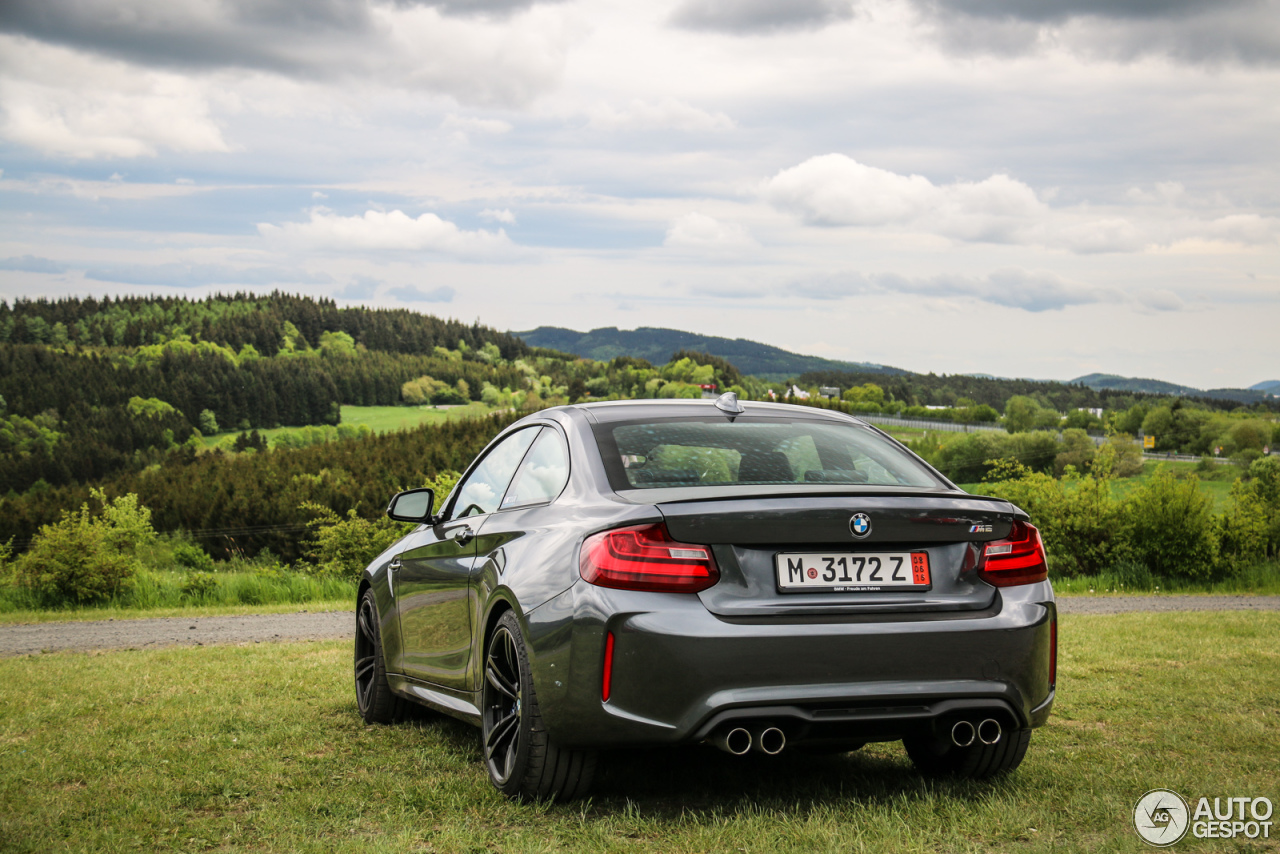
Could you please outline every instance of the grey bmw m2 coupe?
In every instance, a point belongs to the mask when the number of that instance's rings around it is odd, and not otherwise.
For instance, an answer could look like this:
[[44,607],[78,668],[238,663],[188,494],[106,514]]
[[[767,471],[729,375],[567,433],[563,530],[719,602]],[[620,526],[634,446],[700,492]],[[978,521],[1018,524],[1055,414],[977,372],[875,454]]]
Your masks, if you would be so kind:
[[734,754],[854,750],[868,742],[900,740],[921,773],[982,777],[1012,771],[1023,760],[1033,729],[1046,723],[1055,694],[1057,616],[1041,537],[1024,512],[1006,501],[967,494],[885,433],[851,416],[811,408],[739,401],[731,393],[716,400],[600,402],[546,409],[514,423],[493,440],[438,507],[429,488],[396,494],[386,512],[417,527],[371,563],[360,582],[354,660],[357,706],[366,722],[392,722],[413,702],[478,725],[491,782],[508,797],[568,800],[589,789],[600,749],[705,743]]

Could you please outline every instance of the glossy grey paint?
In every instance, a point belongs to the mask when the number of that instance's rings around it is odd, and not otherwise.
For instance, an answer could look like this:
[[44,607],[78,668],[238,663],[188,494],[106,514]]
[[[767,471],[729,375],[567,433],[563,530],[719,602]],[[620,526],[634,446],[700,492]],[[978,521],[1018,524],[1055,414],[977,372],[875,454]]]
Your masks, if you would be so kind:
[[[560,431],[569,447],[570,475],[563,492],[551,503],[467,518],[476,535],[465,597],[471,654],[456,681],[408,665],[421,652],[405,651],[406,636],[388,615],[398,612],[385,567],[414,542],[413,534],[371,564],[364,577],[377,593],[392,689],[474,723],[483,674],[481,655],[487,633],[503,610],[514,610],[523,627],[544,720],[559,744],[587,747],[677,743],[697,739],[724,716],[763,716],[786,721],[797,732],[812,727],[812,718],[840,706],[890,708],[883,721],[859,712],[838,725],[896,739],[904,728],[923,725],[909,710],[923,708],[940,715],[959,701],[1008,710],[1017,726],[1040,725],[1052,705],[1046,674],[1053,593],[1047,582],[997,591],[975,577],[976,541],[1004,537],[1012,520],[1026,515],[1006,502],[965,494],[942,478],[936,491],[814,485],[611,491],[590,430],[593,421],[673,414],[698,404],[661,403],[558,408],[535,414],[503,432],[539,423]],[[649,593],[598,588],[580,580],[577,563],[581,541],[598,530],[665,520],[676,539],[712,545],[722,574],[720,583],[698,595]],[[858,511],[871,513],[876,527],[858,548],[927,548],[936,583],[924,594],[904,591],[873,594],[782,594],[772,585],[772,551],[801,539],[817,548],[854,547],[848,517]],[[608,704],[600,699],[605,632],[616,633],[613,693]],[[794,415],[852,420],[836,414],[807,410]],[[991,534],[969,535],[969,525],[992,524]]]

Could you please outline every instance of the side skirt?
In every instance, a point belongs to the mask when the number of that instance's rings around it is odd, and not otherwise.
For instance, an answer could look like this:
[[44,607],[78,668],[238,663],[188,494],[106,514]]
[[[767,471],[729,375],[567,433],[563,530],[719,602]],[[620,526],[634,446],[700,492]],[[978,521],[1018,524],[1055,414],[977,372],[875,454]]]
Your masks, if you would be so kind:
[[478,705],[480,698],[477,693],[450,689],[401,675],[388,673],[387,678],[391,690],[398,695],[479,727],[481,721],[481,715]]

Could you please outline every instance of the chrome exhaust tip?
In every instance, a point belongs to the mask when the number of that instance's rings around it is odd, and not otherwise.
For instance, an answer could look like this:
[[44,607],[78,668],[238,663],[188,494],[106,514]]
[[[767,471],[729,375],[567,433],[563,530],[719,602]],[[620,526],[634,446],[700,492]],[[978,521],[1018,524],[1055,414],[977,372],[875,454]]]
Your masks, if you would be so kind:
[[713,735],[710,742],[719,749],[736,756],[743,756],[751,750],[753,743],[752,734],[746,729],[742,727],[735,727],[726,730],[722,730]]
[[951,739],[953,744],[958,747],[967,747],[973,744],[976,736],[976,731],[974,725],[970,722],[966,720],[961,720],[954,724],[951,730]]
[[999,742],[1002,736],[1002,729],[1001,725],[997,720],[988,718],[982,721],[977,728],[978,739],[985,745],[993,745]]
[[777,727],[770,726],[759,730],[754,739],[758,750],[766,755],[776,755],[782,752],[786,745],[785,733]]

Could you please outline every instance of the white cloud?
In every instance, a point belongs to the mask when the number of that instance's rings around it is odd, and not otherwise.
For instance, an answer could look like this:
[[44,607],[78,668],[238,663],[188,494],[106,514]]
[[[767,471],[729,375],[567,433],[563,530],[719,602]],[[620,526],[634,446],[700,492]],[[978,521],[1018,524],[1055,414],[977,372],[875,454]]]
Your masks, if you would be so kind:
[[163,149],[182,152],[225,152],[231,149],[211,116],[211,103],[200,84],[184,76],[166,72],[140,70],[117,61],[106,60],[24,39],[0,35],[0,136],[48,155],[80,159],[155,156]]
[[712,217],[696,212],[690,212],[675,219],[667,229],[664,245],[673,248],[698,249],[733,249],[754,246],[755,242],[745,228],[738,224],[724,223]]
[[1179,182],[1158,182],[1153,192],[1133,187],[1124,193],[1125,205],[1100,206],[1083,203],[1050,207],[1029,185],[1001,173],[977,182],[962,181],[939,185],[920,175],[904,175],[864,164],[839,153],[811,158],[774,176],[762,185],[762,197],[778,209],[798,215],[809,225],[909,231],[965,241],[1042,247],[1082,254],[1141,252],[1196,240],[1240,247],[1274,242],[1280,234],[1280,219],[1245,212],[1217,217],[1212,210],[1226,203],[1190,197]]
[[466,133],[479,133],[491,135],[498,135],[507,133],[512,130],[512,125],[508,122],[498,119],[489,119],[471,116],[460,116],[453,114],[448,114],[441,122],[441,129],[456,130]]
[[903,175],[861,163],[842,154],[829,154],[811,158],[797,166],[784,170],[765,184],[765,196],[775,206],[798,213],[811,223],[822,225],[885,225],[907,222],[931,215],[939,216],[960,230],[964,230],[964,220],[974,218],[1027,217],[1041,214],[1045,209],[1030,187],[1005,175],[995,175],[981,182],[961,182],[939,187],[921,175]]
[[732,130],[735,126],[733,119],[721,112],[711,112],[697,108],[677,99],[669,97],[653,102],[636,99],[631,101],[626,108],[619,110],[607,105],[598,106],[590,115],[589,126],[596,129],[609,131],[630,130],[678,130],[688,132],[707,132]]
[[498,222],[510,225],[516,224],[517,220],[516,216],[508,209],[485,209],[480,212],[479,216],[486,221]]
[[948,299],[972,299],[995,305],[1020,309],[1035,313],[1060,310],[1069,306],[1122,301],[1122,296],[1115,291],[1070,280],[1049,271],[1033,271],[1020,268],[1003,268],[982,276],[959,274],[942,274],[930,276],[909,276],[893,273],[841,273],[796,280],[785,287],[786,292],[811,299],[837,300],[862,294],[891,294]]
[[40,175],[22,179],[0,179],[0,191],[33,195],[64,196],[91,201],[103,199],[152,200],[189,196],[209,191],[210,187],[202,187],[192,184],[127,182],[116,173],[107,181],[85,180],[53,175]]
[[454,288],[447,286],[442,286],[429,290],[425,290],[416,286],[402,286],[388,289],[387,293],[402,301],[411,302],[446,303],[452,302],[456,292]]
[[572,34],[558,13],[536,7],[505,22],[449,17],[429,7],[371,6],[373,19],[385,40],[378,47],[388,51],[391,59],[376,69],[379,76],[399,72],[404,86],[448,94],[464,104],[505,107],[524,107],[559,84]]
[[1146,290],[1137,295],[1138,302],[1142,307],[1152,311],[1166,312],[1171,311],[1181,311],[1185,306],[1184,301],[1176,294],[1166,289]]
[[367,210],[363,216],[342,216],[322,208],[312,209],[308,222],[287,222],[280,225],[260,223],[257,230],[269,241],[287,245],[315,249],[352,250],[395,250],[428,251],[463,257],[491,256],[507,252],[513,245],[501,229],[496,232],[482,230],[466,231],[432,213],[424,213],[414,219],[400,210],[385,211]]
[[925,230],[963,239],[1008,242],[1049,210],[1027,185],[999,173],[979,182],[959,182],[939,187],[921,175],[903,175],[861,163],[840,153],[813,157],[794,167],[782,171],[764,184],[763,196],[776,207],[797,214],[810,224],[829,226],[885,226],[915,223]]

